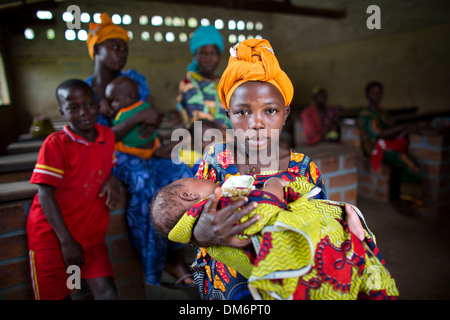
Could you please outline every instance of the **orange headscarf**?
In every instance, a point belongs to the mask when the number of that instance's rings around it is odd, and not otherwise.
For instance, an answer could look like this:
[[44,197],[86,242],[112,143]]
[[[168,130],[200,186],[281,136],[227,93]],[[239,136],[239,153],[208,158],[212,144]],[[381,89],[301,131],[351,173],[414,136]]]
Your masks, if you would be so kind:
[[101,24],[92,23],[92,21],[89,25],[89,31],[88,36],[86,41],[91,59],[94,59],[94,45],[101,43],[106,40],[111,39],[121,39],[126,42],[130,41],[126,30],[114,24],[111,19],[107,13],[101,13]]
[[259,81],[268,82],[272,84],[280,91],[284,98],[286,107],[289,106],[293,98],[293,86],[290,80],[284,71],[280,67],[277,59],[269,42],[263,39],[250,39],[242,42],[230,49],[230,55],[228,65],[222,76],[218,86],[218,90],[219,96],[224,107],[228,109],[231,96],[239,85],[245,82],[252,81]]

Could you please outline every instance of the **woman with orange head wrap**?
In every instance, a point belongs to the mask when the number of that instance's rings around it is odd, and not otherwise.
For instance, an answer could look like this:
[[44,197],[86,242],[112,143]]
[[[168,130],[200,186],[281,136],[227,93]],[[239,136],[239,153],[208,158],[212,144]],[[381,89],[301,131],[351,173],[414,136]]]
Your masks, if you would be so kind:
[[230,56],[228,65],[221,78],[218,89],[220,98],[225,108],[229,109],[229,100],[238,86],[245,82],[254,81],[268,82],[275,86],[283,96],[286,108],[289,106],[293,98],[293,86],[290,80],[286,74],[280,67],[279,63],[269,42],[263,39],[250,39],[241,43],[230,49]]
[[[231,57],[219,83],[218,90],[220,98],[227,111],[234,134],[234,141],[227,136],[226,143],[216,143],[205,152],[196,177],[202,179],[208,179],[219,185],[229,177],[246,174],[265,179],[275,176],[286,179],[289,172],[300,174],[306,177],[308,181],[321,189],[315,198],[327,199],[322,177],[316,165],[308,156],[280,146],[278,138],[288,116],[293,95],[293,86],[286,73],[282,70],[271,46],[267,40],[250,39],[238,44],[230,50]],[[201,247],[218,246],[227,246],[246,249],[252,239],[242,240],[235,237],[261,218],[257,215],[251,216],[243,223],[238,223],[256,207],[256,203],[246,204],[247,200],[242,198],[231,202],[224,208],[217,209],[221,194],[221,189],[217,188],[206,204],[192,232],[191,242]],[[252,299],[245,277],[235,270],[213,259],[205,250],[199,249],[199,254],[193,265],[194,273],[202,298],[231,300]],[[244,130],[243,140],[235,133]]]
[[[110,17],[107,13],[101,13],[101,23],[90,22],[88,36],[86,42],[90,58],[94,60],[95,65],[93,75],[84,80],[92,87],[100,107],[100,112],[98,122],[105,125],[110,125],[109,119],[112,115],[111,108],[105,102],[105,88],[112,80],[120,76],[126,76],[138,82],[140,99],[146,101],[149,95],[149,88],[145,77],[133,69],[122,71],[127,61],[128,53],[128,43],[129,39],[127,31],[121,27],[113,23]],[[125,136],[133,127],[130,123],[131,128],[112,128],[116,135],[116,139],[119,140]],[[157,117],[155,112],[145,118],[142,114],[140,119],[145,119],[151,125]]]
[[[112,173],[128,188],[127,220],[129,225],[131,241],[136,250],[141,254],[142,262],[145,270],[146,282],[152,285],[159,285],[164,268],[178,279],[179,284],[192,284],[193,280],[188,278],[189,274],[184,264],[178,261],[183,261],[183,251],[178,244],[171,243],[166,239],[159,237],[153,232],[148,216],[148,208],[154,193],[157,189],[177,179],[193,176],[191,170],[186,164],[175,164],[169,159],[153,157],[149,159],[145,159],[122,152],[115,152],[117,161]],[[111,109],[105,97],[105,89],[112,80],[122,76],[130,78],[138,84],[139,90],[139,100],[148,101],[149,90],[145,76],[132,69],[122,71],[127,61],[129,40],[127,31],[113,23],[107,13],[101,13],[101,24],[91,23],[87,41],[88,51],[95,64],[94,74],[85,80],[92,88],[104,116],[97,121],[110,127],[110,119],[113,115]],[[112,127],[117,141],[121,140],[138,125],[144,128],[140,137],[149,138],[162,121],[162,114],[153,106],[135,113],[129,118],[117,125]],[[166,263],[167,254],[174,255],[179,259],[175,262]]]
[[[239,143],[216,143],[205,153],[196,178],[208,179],[220,184],[230,176],[246,174],[257,175],[263,172],[269,177],[275,175],[283,178],[283,171],[299,173],[307,177],[309,181],[324,190],[315,197],[326,198],[323,182],[316,165],[307,156],[279,146],[278,135],[282,129],[290,111],[289,107],[293,97],[293,86],[286,73],[282,70],[271,46],[267,40],[249,39],[238,44],[231,49],[228,65],[222,76],[218,86],[219,97],[227,112],[234,134],[239,130],[245,131],[244,140],[236,141]],[[253,216],[243,223],[237,224],[240,220],[254,209],[253,204],[244,205],[245,199],[236,200],[223,209],[217,210],[217,204],[220,197],[220,188],[208,202],[193,231],[192,242],[203,247],[219,245],[243,248],[249,244],[249,240],[239,240],[235,236],[257,221],[258,216]],[[246,279],[236,271],[216,261],[204,251],[200,251],[199,257],[193,264],[195,271],[194,275],[200,283],[200,295],[206,299],[251,299]],[[256,158],[251,158],[252,151],[257,154]],[[266,154],[266,160],[261,156],[264,150]]]

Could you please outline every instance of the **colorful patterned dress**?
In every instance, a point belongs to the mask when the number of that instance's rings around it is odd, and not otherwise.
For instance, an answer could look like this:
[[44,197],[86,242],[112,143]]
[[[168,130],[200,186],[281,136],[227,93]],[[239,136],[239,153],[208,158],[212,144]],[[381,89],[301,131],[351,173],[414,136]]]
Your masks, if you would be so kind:
[[218,80],[211,80],[203,77],[199,74],[189,70],[185,79],[180,82],[177,99],[177,108],[182,114],[185,122],[189,124],[197,120],[208,120],[230,127],[229,119],[226,115],[225,109],[220,101],[217,90]]
[[[166,238],[160,236],[154,231],[149,219],[148,209],[154,194],[158,189],[176,180],[194,175],[189,167],[185,164],[176,164],[170,159],[152,157],[147,160],[131,154],[115,151],[117,161],[111,173],[128,188],[127,210],[127,220],[130,232],[130,239],[133,246],[140,255],[145,274],[146,283],[153,285],[159,285],[166,262],[166,257],[169,251],[178,250],[182,245],[170,241]],[[145,77],[133,69],[121,71],[118,76],[127,76],[137,82],[139,89],[139,99],[145,101],[149,94],[149,88]],[[108,120],[100,115],[96,122],[109,126],[111,125]],[[84,81],[92,87],[92,75]]]
[[359,124],[361,135],[362,148],[365,155],[370,158],[370,160],[375,173],[382,162],[391,165],[401,166],[401,170],[399,199],[406,200],[418,204],[422,204],[421,187],[421,175],[412,168],[419,166],[415,160],[407,154],[408,144],[408,139],[404,134],[391,139],[384,139],[380,138],[380,132],[390,128],[394,125],[388,114],[371,110],[363,110],[359,116]]
[[[253,299],[248,287],[248,280],[234,269],[228,267],[222,263],[217,261],[207,254],[206,250],[201,248],[198,253],[198,257],[192,266],[195,278],[200,290],[200,295],[203,299],[224,300],[240,300]],[[196,177],[202,179],[208,179],[218,184],[224,181],[230,176],[239,175],[239,172],[235,163],[231,152],[226,144],[219,143],[212,146],[205,154],[202,162],[199,167]],[[316,198],[323,199],[327,198],[322,177],[315,163],[307,156],[303,154],[291,151],[288,171],[296,173],[306,177],[308,181],[322,189],[320,193],[316,195]]]

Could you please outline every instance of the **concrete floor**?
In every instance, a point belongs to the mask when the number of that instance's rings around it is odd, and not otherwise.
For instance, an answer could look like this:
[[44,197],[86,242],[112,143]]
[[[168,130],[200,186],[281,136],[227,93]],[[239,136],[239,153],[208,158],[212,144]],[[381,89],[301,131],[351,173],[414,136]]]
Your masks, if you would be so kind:
[[425,208],[420,209],[415,216],[409,217],[400,214],[389,204],[382,204],[372,200],[358,199],[358,205],[365,217],[369,227],[376,236],[378,245],[386,263],[388,269],[395,280],[400,293],[399,300],[445,300],[450,299],[450,273],[448,272],[450,264],[450,252],[446,238],[450,232],[450,211],[437,213]]
[[[395,279],[400,293],[399,300],[445,300],[450,299],[450,274],[447,269],[450,264],[450,251],[445,237],[450,233],[450,211],[438,214],[431,212],[425,208],[421,209],[415,216],[409,217],[399,214],[392,205],[361,198],[358,202],[358,206],[364,215],[369,227],[375,235],[382,255],[391,274]],[[162,287],[147,286],[147,299],[152,300],[191,300],[199,299],[196,289],[179,290]],[[195,254],[190,246],[186,246],[187,260],[191,259]],[[170,276],[164,275],[164,280],[171,280]]]

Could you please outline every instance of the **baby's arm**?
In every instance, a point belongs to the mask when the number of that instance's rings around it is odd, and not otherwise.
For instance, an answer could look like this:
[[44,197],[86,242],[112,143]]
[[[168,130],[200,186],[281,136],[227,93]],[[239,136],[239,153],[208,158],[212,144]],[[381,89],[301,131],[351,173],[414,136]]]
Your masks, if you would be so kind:
[[364,229],[359,218],[359,217],[352,207],[348,204],[345,204],[345,210],[347,214],[347,222],[349,226],[350,231],[357,236],[359,240],[364,241],[365,237]]
[[84,263],[83,248],[72,236],[65,223],[54,195],[56,188],[52,186],[44,184],[39,184],[38,191],[39,202],[47,219],[57,236],[61,245],[62,252],[66,266],[72,265],[76,265],[80,266]]
[[263,187],[262,190],[266,192],[268,192],[276,196],[280,201],[284,201],[284,186],[288,185],[288,181],[286,181],[280,178],[276,177],[271,177],[265,182]]
[[113,132],[115,133],[116,141],[122,140],[130,131],[134,129],[137,125],[142,124],[141,138],[146,138],[150,137],[153,133],[159,126],[163,118],[163,114],[154,108],[147,108],[138,112],[122,122],[112,127]]

